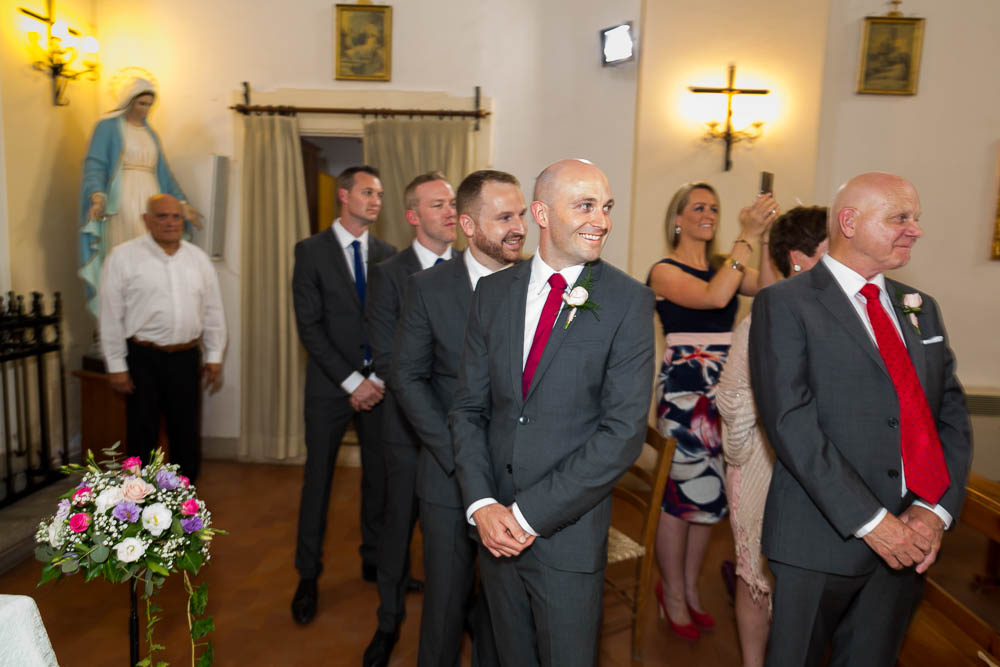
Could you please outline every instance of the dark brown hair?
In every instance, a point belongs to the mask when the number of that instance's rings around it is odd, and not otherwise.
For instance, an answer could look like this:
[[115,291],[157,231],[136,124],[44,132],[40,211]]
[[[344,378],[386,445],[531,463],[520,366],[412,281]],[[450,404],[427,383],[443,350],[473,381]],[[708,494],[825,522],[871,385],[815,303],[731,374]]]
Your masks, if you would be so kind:
[[458,214],[472,215],[470,212],[479,202],[483,187],[486,183],[493,182],[508,184],[520,187],[520,183],[516,177],[506,172],[495,170],[478,170],[467,175],[459,185],[456,196]]
[[828,211],[826,207],[813,206],[809,207],[798,206],[781,215],[772,225],[769,237],[769,248],[772,261],[783,276],[787,277],[791,272],[789,251],[797,250],[809,256],[813,255],[821,242],[827,238],[827,221]]

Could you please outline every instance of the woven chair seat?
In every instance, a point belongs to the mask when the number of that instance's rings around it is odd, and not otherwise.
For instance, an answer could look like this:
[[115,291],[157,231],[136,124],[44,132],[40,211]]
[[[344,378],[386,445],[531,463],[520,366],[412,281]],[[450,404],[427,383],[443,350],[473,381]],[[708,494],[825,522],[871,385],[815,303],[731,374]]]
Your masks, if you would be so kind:
[[641,558],[645,553],[644,547],[622,532],[612,526],[610,526],[608,536],[608,547],[607,560],[608,564],[612,564]]

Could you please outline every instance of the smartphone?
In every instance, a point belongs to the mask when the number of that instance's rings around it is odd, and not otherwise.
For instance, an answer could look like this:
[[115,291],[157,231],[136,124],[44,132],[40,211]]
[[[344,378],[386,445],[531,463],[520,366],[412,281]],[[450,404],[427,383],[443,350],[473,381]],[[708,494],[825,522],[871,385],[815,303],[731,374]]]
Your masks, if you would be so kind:
[[773,193],[773,186],[774,176],[773,172],[763,171],[761,172],[760,187],[760,194],[769,194]]

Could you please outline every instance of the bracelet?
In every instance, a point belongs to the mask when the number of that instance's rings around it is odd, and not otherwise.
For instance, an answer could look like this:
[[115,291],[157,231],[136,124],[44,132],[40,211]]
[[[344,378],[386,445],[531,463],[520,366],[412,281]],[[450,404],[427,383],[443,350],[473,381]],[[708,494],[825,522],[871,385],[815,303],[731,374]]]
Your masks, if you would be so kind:
[[742,273],[745,272],[745,266],[741,262],[731,257],[729,259],[729,267]]
[[746,240],[741,238],[737,238],[734,242],[734,246],[737,243],[743,243],[747,246],[751,253],[753,252],[753,247],[751,243]]

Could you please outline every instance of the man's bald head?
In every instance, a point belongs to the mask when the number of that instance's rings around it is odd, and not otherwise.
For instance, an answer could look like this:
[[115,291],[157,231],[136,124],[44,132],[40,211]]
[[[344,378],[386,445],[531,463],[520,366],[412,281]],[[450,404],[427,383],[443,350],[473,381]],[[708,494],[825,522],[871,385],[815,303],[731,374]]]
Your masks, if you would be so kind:
[[149,198],[143,219],[154,241],[169,254],[173,254],[179,248],[184,230],[184,222],[183,211],[180,201],[168,194],[158,194]]
[[831,207],[832,214],[829,221],[830,255],[868,279],[879,273],[904,266],[909,260],[912,247],[923,232],[918,222],[921,212],[919,198],[913,185],[904,178],[884,172],[870,172],[853,177],[839,188]]
[[581,175],[592,175],[596,171],[606,181],[603,172],[590,161],[583,159],[565,159],[552,164],[545,168],[537,177],[533,194],[533,201],[541,201],[551,206],[560,183]]

